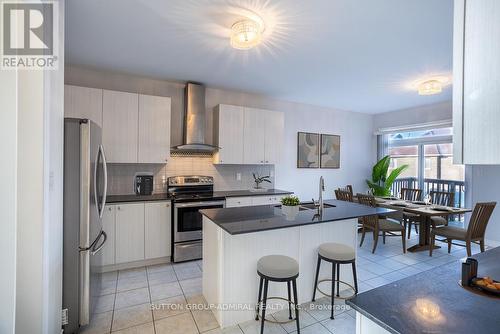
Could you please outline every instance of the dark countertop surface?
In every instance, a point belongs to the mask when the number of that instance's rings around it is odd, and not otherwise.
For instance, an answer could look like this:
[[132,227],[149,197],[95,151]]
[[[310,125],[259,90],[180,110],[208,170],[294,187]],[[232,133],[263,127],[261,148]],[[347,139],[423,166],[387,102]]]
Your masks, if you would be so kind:
[[232,197],[253,196],[263,196],[282,195],[291,194],[294,192],[277,189],[267,189],[267,191],[258,192],[254,192],[249,190],[243,190],[221,191],[214,191],[214,197]]
[[133,194],[119,195],[108,195],[106,199],[106,203],[110,203],[110,204],[114,203],[129,202],[155,201],[164,201],[173,199],[166,193],[157,193],[159,194],[145,195],[137,195]]
[[[463,288],[457,283],[461,278],[461,262],[457,260],[456,262],[420,273],[401,280],[360,294],[346,302],[356,310],[390,332],[395,333],[478,333],[484,334],[493,333],[500,334],[500,298],[481,295]],[[472,256],[478,260],[478,277],[488,276],[500,281],[500,246],[484,253]],[[436,316],[432,317],[423,315],[421,306],[437,305],[439,310]]]
[[[156,193],[158,194],[146,195],[137,195],[133,194],[117,195],[111,195],[107,196],[106,202],[111,204],[113,203],[130,202],[153,201],[172,200],[173,198],[166,193]],[[242,190],[220,191],[214,191],[213,194],[214,197],[225,198],[230,197],[253,196],[264,196],[281,195],[292,194],[293,192],[277,189],[269,189],[265,192],[253,192],[249,190]]]
[[335,205],[335,207],[325,208],[321,217],[314,217],[318,210],[312,209],[300,211],[294,220],[287,220],[283,214],[279,206],[269,205],[245,207],[200,210],[200,212],[231,235],[264,231],[269,230],[301,226],[355,218],[375,214],[382,214],[394,211],[389,209],[379,208],[373,208],[358,204],[334,200],[324,200],[325,204]]

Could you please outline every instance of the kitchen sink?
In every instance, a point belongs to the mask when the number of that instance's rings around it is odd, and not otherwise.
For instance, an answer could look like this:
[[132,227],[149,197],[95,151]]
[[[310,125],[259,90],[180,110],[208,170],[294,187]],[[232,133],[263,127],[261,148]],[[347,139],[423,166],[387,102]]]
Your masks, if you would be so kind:
[[[301,203],[300,206],[299,210],[304,211],[302,210],[307,210],[316,209],[316,207],[314,203],[310,202],[303,202],[305,203]],[[323,204],[324,208],[331,208],[336,206],[330,204],[325,203]]]

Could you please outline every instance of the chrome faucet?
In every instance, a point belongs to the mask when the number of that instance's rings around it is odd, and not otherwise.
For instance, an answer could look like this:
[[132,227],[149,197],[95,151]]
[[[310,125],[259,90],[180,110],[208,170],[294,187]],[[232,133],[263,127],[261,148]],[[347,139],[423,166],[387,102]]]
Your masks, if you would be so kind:
[[322,213],[324,207],[323,200],[323,192],[325,189],[323,176],[321,176],[319,182],[319,196],[317,204],[315,202],[313,198],[313,203],[314,203],[318,210],[318,213]]

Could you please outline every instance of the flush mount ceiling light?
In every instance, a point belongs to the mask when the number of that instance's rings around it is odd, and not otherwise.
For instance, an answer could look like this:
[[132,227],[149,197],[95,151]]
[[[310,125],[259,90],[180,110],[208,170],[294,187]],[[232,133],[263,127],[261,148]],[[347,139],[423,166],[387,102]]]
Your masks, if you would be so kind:
[[435,76],[437,77],[432,77],[421,80],[414,83],[419,95],[432,95],[442,93],[443,87],[450,83],[450,79],[445,76]]
[[259,44],[262,40],[262,34],[264,31],[264,27],[263,22],[258,22],[254,20],[248,19],[243,19],[233,24],[231,28],[231,32],[230,43],[233,48],[241,50],[247,50],[252,48]]

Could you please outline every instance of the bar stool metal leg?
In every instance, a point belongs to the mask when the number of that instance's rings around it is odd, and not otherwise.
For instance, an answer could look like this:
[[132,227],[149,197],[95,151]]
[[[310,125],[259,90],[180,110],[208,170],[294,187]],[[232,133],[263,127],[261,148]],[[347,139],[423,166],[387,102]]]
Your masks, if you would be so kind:
[[268,290],[268,282],[270,282],[266,279],[265,278],[264,287],[264,293],[262,305],[262,311],[261,328],[261,332],[259,333],[263,334],[264,332],[265,315],[266,311],[267,296]]
[[335,287],[335,271],[336,267],[335,263],[332,263],[332,273],[331,292],[331,319],[334,319],[334,305]]
[[[340,263],[337,263],[337,297],[340,297]],[[331,278],[334,279],[334,277]]]
[[260,277],[259,290],[258,301],[256,309],[256,316],[255,320],[259,321],[259,316],[260,304],[262,295],[263,281],[264,280],[263,277]]
[[297,330],[297,333],[300,334],[299,314],[299,310],[298,299],[297,290],[296,279],[293,279],[292,283],[293,287],[294,300],[295,304],[295,314]]
[[319,276],[321,260],[320,256],[318,254],[317,266],[316,270],[315,281],[313,293],[312,299],[313,303],[315,300],[315,296],[317,288]]
[[292,317],[292,313],[291,300],[291,282],[289,281],[287,281],[288,298],[289,314],[289,318],[291,321]]
[[358,285],[357,278],[356,267],[355,262],[352,262],[353,280],[354,278],[355,291],[356,295],[358,292]]

